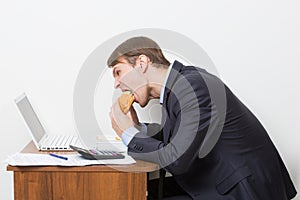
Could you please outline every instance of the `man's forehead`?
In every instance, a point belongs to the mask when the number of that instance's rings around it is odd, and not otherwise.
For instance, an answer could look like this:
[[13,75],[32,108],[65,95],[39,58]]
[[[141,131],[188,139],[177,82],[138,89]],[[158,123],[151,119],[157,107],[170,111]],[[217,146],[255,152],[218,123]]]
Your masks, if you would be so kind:
[[127,65],[130,63],[128,61],[123,58],[120,58],[118,61],[118,63],[112,67],[113,70],[118,67],[122,66],[123,65]]
[[118,63],[112,67],[113,71],[117,68],[123,67],[121,66],[127,63],[123,63],[121,62],[119,63]]

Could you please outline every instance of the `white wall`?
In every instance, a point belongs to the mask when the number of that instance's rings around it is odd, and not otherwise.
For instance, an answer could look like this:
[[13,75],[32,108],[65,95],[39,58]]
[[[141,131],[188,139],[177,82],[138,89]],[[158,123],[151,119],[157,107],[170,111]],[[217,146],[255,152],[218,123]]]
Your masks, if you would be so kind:
[[[138,1],[76,1],[72,0],[56,1],[37,1],[32,0],[22,1],[2,1],[0,3],[0,128],[1,135],[0,146],[0,160],[3,161],[7,155],[18,151],[31,140],[13,103],[13,99],[24,91],[28,94],[41,119],[51,133],[59,132],[70,133],[74,132],[72,116],[72,97],[74,84],[81,65],[89,54],[100,44],[111,37],[125,31],[141,28],[164,28],[179,32],[191,38],[204,48],[215,64],[222,78],[230,87],[258,117],[264,125],[278,148],[287,166],[299,191],[300,188],[299,162],[300,120],[300,86],[299,71],[300,61],[299,57],[300,47],[300,4],[298,0],[279,1],[269,0],[227,1],[215,0],[203,2],[186,0],[165,2],[156,0],[142,2]],[[13,199],[13,173],[5,171],[6,164],[1,163],[0,180],[0,189],[1,199]]]

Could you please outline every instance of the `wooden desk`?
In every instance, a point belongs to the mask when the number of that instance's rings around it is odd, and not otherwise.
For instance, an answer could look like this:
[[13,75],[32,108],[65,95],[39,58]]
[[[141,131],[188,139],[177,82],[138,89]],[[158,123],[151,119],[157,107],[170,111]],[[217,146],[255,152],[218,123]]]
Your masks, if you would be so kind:
[[[156,164],[143,161],[137,160],[136,164],[128,165],[115,165],[111,166],[107,165],[99,165],[79,167],[39,166],[29,166],[25,167],[7,166],[7,171],[13,171],[14,177],[14,196],[15,200],[77,200],[126,200],[139,200],[146,199],[147,181],[147,173],[158,169]],[[33,144],[34,143],[29,143],[22,152],[37,152]]]

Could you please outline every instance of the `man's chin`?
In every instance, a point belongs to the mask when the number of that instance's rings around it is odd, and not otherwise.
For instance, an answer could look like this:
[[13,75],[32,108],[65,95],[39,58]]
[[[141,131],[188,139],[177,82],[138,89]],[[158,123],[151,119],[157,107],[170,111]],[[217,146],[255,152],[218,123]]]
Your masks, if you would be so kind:
[[139,106],[143,108],[147,106],[148,102],[144,103],[139,102],[135,102],[139,104]]

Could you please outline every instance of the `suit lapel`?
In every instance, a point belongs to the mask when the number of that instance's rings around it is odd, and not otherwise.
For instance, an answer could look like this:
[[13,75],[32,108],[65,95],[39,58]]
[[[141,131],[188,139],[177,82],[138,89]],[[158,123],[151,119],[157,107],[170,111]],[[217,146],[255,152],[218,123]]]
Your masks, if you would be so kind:
[[170,137],[170,134],[172,127],[170,127],[171,123],[170,122],[169,114],[170,102],[169,100],[171,92],[172,92],[172,88],[179,76],[183,66],[181,63],[175,60],[173,64],[166,84],[165,89],[163,100],[162,111],[162,119],[161,123],[163,127],[163,140],[166,144],[167,143]]
[[176,81],[177,77],[181,75],[180,72],[181,72],[183,67],[184,67],[181,63],[175,60],[172,66],[171,65],[172,69],[171,70],[165,87],[166,87],[164,95],[164,103],[166,102],[170,92],[171,92],[173,86]]

